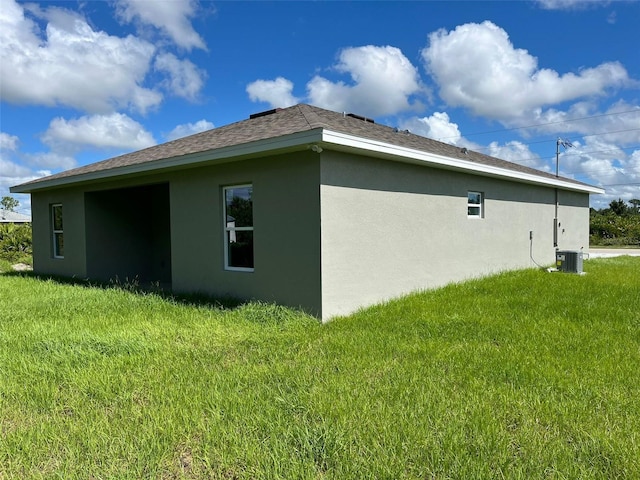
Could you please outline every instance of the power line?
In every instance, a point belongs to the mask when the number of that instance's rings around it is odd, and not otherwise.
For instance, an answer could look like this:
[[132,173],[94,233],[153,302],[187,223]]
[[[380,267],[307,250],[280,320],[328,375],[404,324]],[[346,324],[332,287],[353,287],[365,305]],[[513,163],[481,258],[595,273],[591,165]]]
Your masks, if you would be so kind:
[[583,174],[581,173],[588,174],[594,174],[610,172],[614,169],[618,168],[618,174],[620,170],[620,167],[616,167],[610,166],[612,167],[606,168],[587,169],[578,171],[572,170],[573,171],[562,170],[563,174]]
[[[616,149],[600,150],[594,150],[582,151],[574,153],[566,153],[561,154],[563,159],[568,156],[572,156],[572,157],[585,155],[599,153],[604,153],[612,151],[640,149],[640,144],[635,146],[625,147],[620,147]],[[548,156],[525,157],[521,158],[512,158],[506,161],[513,163],[517,163],[530,161],[545,160],[555,159],[555,155],[550,155]],[[568,173],[576,173],[574,172],[565,172]]]
[[586,175],[591,176],[609,173],[614,173],[619,174],[628,175],[632,172],[625,172],[625,170],[630,170],[626,168],[620,169],[620,167],[610,166],[612,167],[606,168],[589,169],[579,170],[572,170],[570,171],[562,170],[562,175]]
[[[620,150],[624,151],[627,150],[631,150],[640,148],[640,144],[636,146],[626,147],[620,147],[616,149],[598,150],[593,150],[579,151],[575,153],[566,153],[561,154],[562,158],[571,157],[578,157],[592,154],[601,153],[612,152]],[[539,159],[543,160],[550,159],[554,159],[556,155],[548,155],[550,156],[531,157],[524,160],[532,160]]]
[[[621,115],[629,113],[640,113],[640,108],[634,108],[634,109],[616,112],[612,112],[594,115],[563,120],[551,122],[527,125],[518,127],[506,128],[495,130],[465,134],[464,137],[497,133],[526,129],[537,127],[561,124],[568,123],[596,118],[607,117],[605,116]],[[441,141],[448,138],[459,138],[456,136],[449,137],[441,137]]]
[[[579,150],[574,153],[573,152],[569,153],[564,153],[564,157],[573,156],[571,157],[587,155],[598,153],[614,152],[621,150],[623,151],[628,150],[632,150],[640,148],[640,145],[634,145],[636,146],[622,147],[614,148],[610,149],[598,150],[589,150],[581,151]],[[543,158],[555,158],[550,156],[548,157],[540,157]]]
[[580,135],[583,138],[598,136],[614,134],[619,133],[624,133],[634,131],[640,131],[640,128],[635,128],[631,129],[627,129],[614,131],[604,132],[594,134]]
[[[614,131],[603,132],[591,134],[583,135],[579,136],[583,138],[601,136],[636,131],[640,131],[640,128],[635,128],[631,129],[627,129]],[[518,141],[519,144],[527,146],[544,143],[555,143],[558,137],[550,137],[545,139],[529,142],[522,142]],[[480,147],[474,150],[480,151],[485,150],[490,150],[492,147],[487,146],[485,147]],[[626,149],[631,147],[625,147],[620,149]]]

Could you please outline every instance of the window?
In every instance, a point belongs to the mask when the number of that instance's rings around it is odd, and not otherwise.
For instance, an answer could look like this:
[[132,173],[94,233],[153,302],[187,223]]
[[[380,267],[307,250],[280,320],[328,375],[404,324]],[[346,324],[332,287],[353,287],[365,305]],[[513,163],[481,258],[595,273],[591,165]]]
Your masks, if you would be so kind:
[[238,185],[223,188],[224,210],[223,214],[224,222],[224,246],[225,270],[253,271],[254,267],[253,232],[253,220],[252,185]]
[[483,209],[483,194],[480,192],[468,191],[468,218],[483,218],[484,214]]
[[53,258],[64,258],[64,246],[63,223],[63,213],[61,204],[55,204],[51,206],[52,243],[53,241]]

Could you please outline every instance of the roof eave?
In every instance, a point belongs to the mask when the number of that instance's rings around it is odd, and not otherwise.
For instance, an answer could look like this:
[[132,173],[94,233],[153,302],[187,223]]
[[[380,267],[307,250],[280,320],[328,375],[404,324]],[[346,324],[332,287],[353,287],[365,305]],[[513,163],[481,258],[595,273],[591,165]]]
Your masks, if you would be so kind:
[[562,178],[549,178],[524,172],[517,171],[444,156],[364,138],[325,129],[323,133],[323,142],[352,151],[365,151],[381,158],[415,164],[428,165],[451,170],[470,172],[480,175],[498,178],[503,178],[524,183],[541,185],[585,193],[604,194],[605,190],[594,186],[572,182]]
[[10,188],[10,193],[29,193],[72,185],[91,183],[98,181],[115,179],[126,176],[141,175],[148,173],[166,171],[241,160],[266,153],[274,153],[299,150],[308,148],[309,144],[320,142],[322,138],[322,128],[317,128],[312,130],[226,147],[217,148],[191,154],[151,161],[133,165],[111,168],[111,169],[57,178],[45,179],[31,183],[21,184]]
[[458,159],[343,133],[324,128],[314,129],[262,140],[185,155],[87,173],[43,180],[19,185],[10,188],[11,193],[29,193],[66,186],[119,178],[120,177],[186,168],[235,161],[266,154],[306,149],[310,144],[321,143],[324,147],[364,154],[390,160],[474,173],[480,175],[586,193],[603,194],[604,189],[585,184],[575,183],[563,178],[550,178],[529,173]]

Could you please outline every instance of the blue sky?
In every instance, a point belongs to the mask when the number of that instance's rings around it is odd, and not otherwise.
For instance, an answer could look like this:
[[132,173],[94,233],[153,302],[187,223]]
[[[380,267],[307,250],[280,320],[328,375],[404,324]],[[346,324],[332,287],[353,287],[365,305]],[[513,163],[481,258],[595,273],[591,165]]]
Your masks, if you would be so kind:
[[[604,188],[607,194],[592,196],[591,205],[600,209],[614,199],[640,198],[640,1],[584,1],[566,0],[474,2],[366,2],[225,2],[186,0],[151,1],[145,0],[19,2],[0,0],[0,197],[8,194],[9,187],[32,179],[247,118],[252,113],[302,102],[325,108],[361,114],[385,124],[544,170],[555,171],[556,139],[569,139],[574,148],[561,148],[560,173]],[[15,195],[26,214],[30,204],[28,195]]]

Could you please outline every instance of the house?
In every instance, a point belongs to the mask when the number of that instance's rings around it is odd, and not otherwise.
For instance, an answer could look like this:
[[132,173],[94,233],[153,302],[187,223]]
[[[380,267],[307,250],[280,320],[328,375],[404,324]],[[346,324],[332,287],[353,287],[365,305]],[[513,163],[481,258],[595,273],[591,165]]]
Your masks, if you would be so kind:
[[405,293],[506,270],[554,263],[556,249],[571,250],[588,249],[589,193],[603,193],[602,189],[381,125],[366,118],[303,105],[266,111],[236,123],[15,186],[11,192],[32,194],[34,266],[35,272],[105,280],[117,277],[167,283],[175,293],[195,292],[259,299],[300,307],[325,320]]
[[32,218],[28,215],[4,209],[0,209],[0,223],[6,223],[19,224],[30,223]]

